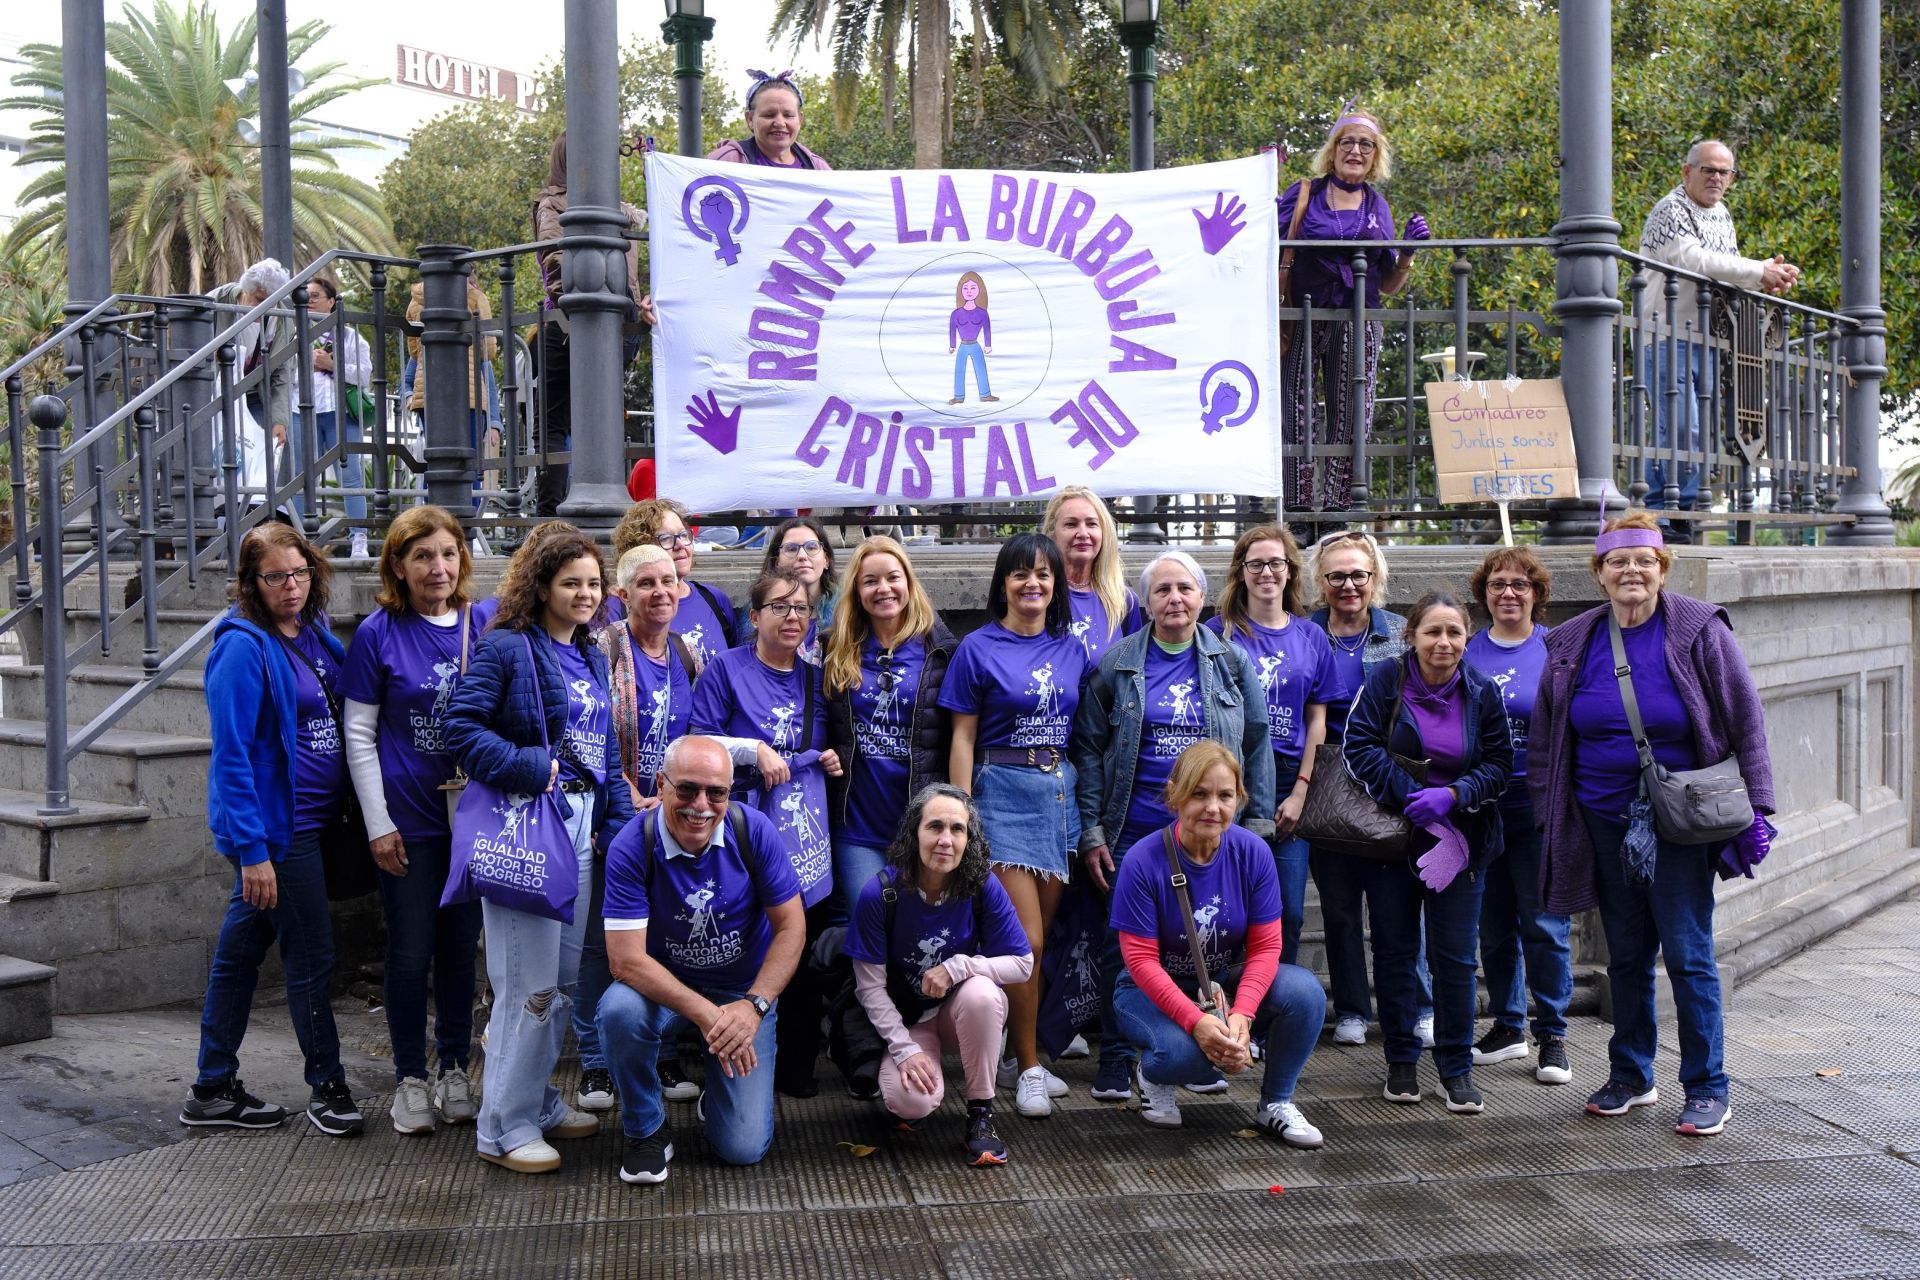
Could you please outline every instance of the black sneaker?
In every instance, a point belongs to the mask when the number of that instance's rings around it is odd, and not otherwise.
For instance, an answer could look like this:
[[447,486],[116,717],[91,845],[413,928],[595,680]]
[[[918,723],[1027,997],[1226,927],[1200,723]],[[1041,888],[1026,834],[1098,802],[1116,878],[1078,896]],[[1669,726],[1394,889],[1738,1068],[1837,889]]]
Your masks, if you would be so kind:
[[670,1131],[664,1125],[651,1136],[639,1139],[628,1138],[619,1177],[624,1183],[640,1185],[656,1185],[667,1181],[669,1165],[674,1155]]
[[284,1108],[268,1103],[248,1093],[237,1077],[212,1086],[193,1086],[179,1116],[179,1123],[189,1126],[214,1126],[259,1129],[275,1127],[284,1122],[288,1114]]
[[869,1064],[856,1067],[847,1081],[848,1095],[855,1100],[866,1102],[877,1100],[881,1096],[877,1076],[877,1065]]
[[1563,1037],[1547,1035],[1541,1037],[1538,1050],[1538,1059],[1535,1071],[1536,1080],[1544,1084],[1557,1085],[1571,1083],[1571,1071]]
[[662,1096],[665,1101],[684,1102],[693,1101],[699,1098],[701,1091],[700,1086],[687,1078],[682,1069],[679,1057],[659,1061],[658,1073],[662,1088]]
[[344,1080],[338,1080],[315,1088],[306,1111],[309,1120],[320,1132],[337,1137],[354,1136],[363,1132],[364,1126],[363,1118],[348,1086]]
[[1474,1065],[1488,1065],[1526,1056],[1528,1052],[1528,1042],[1525,1033],[1518,1029],[1496,1024],[1471,1048],[1471,1058]]
[[601,1067],[583,1070],[575,1098],[576,1107],[584,1111],[598,1113],[610,1111],[615,1105],[615,1086],[609,1071]]
[[1007,1147],[994,1128],[991,1106],[970,1105],[967,1114],[967,1131],[965,1143],[968,1165],[975,1167],[986,1167],[1004,1165],[1009,1157]]
[[1484,1111],[1484,1098],[1475,1085],[1470,1071],[1442,1081],[1446,1107],[1449,1112],[1468,1114],[1478,1114]]
[[1386,1100],[1405,1105],[1419,1104],[1422,1094],[1417,1075],[1417,1063],[1389,1063],[1384,1094]]

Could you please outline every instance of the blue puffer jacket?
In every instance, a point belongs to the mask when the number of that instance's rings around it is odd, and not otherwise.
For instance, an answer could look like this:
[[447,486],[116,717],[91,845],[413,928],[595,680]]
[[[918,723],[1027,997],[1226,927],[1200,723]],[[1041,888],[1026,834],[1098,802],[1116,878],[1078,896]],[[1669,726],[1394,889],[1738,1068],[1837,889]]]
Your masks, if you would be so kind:
[[[293,797],[292,760],[296,745],[296,677],[282,643],[232,609],[217,627],[204,676],[213,745],[209,767],[208,818],[215,849],[248,865],[284,858],[292,843]],[[313,628],[338,665],[344,665],[345,651],[322,619]]]
[[[443,719],[447,746],[468,776],[517,794],[538,794],[547,788],[555,755],[568,723],[568,702],[564,678],[547,636],[539,631],[492,630],[477,645],[466,673],[460,678]],[[595,791],[595,845],[602,852],[634,813],[627,786],[602,784]],[[599,647],[588,644],[580,647],[604,697],[610,688],[608,665]],[[541,746],[540,713],[544,707],[548,747]],[[610,780],[623,781],[617,769],[610,771]]]

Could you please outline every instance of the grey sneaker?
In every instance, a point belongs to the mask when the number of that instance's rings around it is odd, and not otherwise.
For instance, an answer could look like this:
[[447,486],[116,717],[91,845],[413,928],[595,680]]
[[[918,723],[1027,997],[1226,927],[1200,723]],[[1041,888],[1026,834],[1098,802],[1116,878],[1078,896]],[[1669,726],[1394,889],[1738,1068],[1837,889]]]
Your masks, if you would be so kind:
[[1178,1104],[1176,1086],[1147,1081],[1137,1067],[1135,1081],[1140,1099],[1140,1111],[1142,1119],[1153,1126],[1165,1128],[1176,1128],[1181,1126],[1183,1118]]
[[439,1113],[442,1120],[449,1124],[461,1124],[473,1122],[477,1113],[477,1103],[468,1074],[462,1067],[451,1067],[442,1071],[432,1088],[432,1105]]
[[430,1102],[428,1081],[419,1077],[407,1077],[397,1083],[390,1110],[394,1131],[404,1135],[431,1134],[434,1128],[433,1110]]

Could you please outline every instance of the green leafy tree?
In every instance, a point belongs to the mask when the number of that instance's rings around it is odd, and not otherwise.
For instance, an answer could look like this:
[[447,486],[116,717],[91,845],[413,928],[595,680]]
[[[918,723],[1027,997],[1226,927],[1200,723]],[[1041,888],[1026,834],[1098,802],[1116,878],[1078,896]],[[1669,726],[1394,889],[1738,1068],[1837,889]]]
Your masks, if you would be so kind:
[[[263,253],[259,150],[241,142],[236,127],[239,118],[257,112],[257,89],[235,98],[222,82],[242,76],[255,60],[256,22],[250,15],[223,34],[208,3],[180,6],[157,0],[150,16],[128,4],[106,29],[110,243],[116,290],[148,293],[199,292],[232,278]],[[294,237],[297,255],[304,260],[336,245],[383,253],[394,250],[391,224],[375,189],[340,172],[333,152],[365,143],[333,138],[307,120],[316,112],[372,81],[333,78],[341,63],[302,66],[309,88],[290,102]],[[23,213],[7,239],[11,247],[44,237],[63,244],[68,214],[65,197],[60,48],[37,43],[22,50],[28,64],[14,84],[34,93],[0,102],[0,106],[36,113],[22,164],[52,161],[21,192]],[[312,20],[288,31],[289,62],[298,65],[330,28]]]

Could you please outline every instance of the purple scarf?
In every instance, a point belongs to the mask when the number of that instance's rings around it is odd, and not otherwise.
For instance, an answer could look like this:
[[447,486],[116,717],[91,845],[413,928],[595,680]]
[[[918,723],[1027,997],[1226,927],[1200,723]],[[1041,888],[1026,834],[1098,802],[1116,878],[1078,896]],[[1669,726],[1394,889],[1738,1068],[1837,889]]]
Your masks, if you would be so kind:
[[1402,701],[1409,711],[1429,761],[1428,786],[1446,786],[1458,777],[1465,762],[1464,730],[1465,694],[1461,667],[1456,667],[1451,677],[1438,688],[1431,686],[1422,678],[1416,656],[1410,653],[1406,657],[1407,676],[1403,686]]

